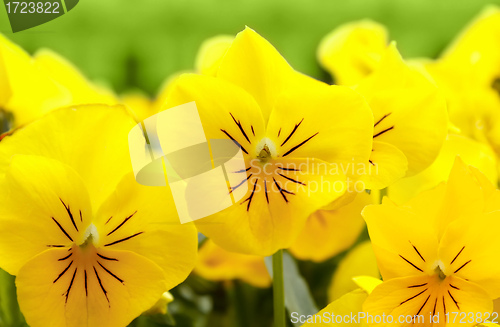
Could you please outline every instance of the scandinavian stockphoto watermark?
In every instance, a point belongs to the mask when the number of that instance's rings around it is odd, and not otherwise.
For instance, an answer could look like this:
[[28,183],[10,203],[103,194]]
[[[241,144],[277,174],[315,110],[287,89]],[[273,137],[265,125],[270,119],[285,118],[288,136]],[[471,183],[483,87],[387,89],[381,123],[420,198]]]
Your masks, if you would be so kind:
[[221,211],[237,203],[245,197],[249,191],[265,193],[266,198],[271,193],[277,193],[285,199],[287,194],[310,196],[320,192],[334,192],[338,194],[346,192],[361,192],[366,189],[363,181],[349,177],[377,173],[378,166],[353,162],[329,163],[311,158],[291,160],[271,160],[270,149],[273,145],[271,140],[263,139],[262,149],[255,149],[255,155],[244,155],[242,148],[234,139],[207,139],[195,102],[192,102],[163,111],[148,118],[134,127],[129,134],[129,149],[135,177],[138,183],[149,186],[169,186],[171,190],[179,217],[182,223],[200,219]]
[[469,324],[477,324],[487,322],[498,323],[498,312],[491,313],[487,312],[450,312],[442,313],[438,312],[434,313],[413,315],[400,315],[396,316],[383,314],[381,315],[372,315],[366,312],[352,312],[348,314],[337,314],[333,312],[326,311],[315,315],[302,315],[297,312],[291,312],[290,321],[295,324],[313,323],[318,324],[328,324],[332,323],[341,324],[357,324],[361,323],[374,324],[385,324],[389,323],[406,324],[439,324],[442,322],[448,324],[452,323]]

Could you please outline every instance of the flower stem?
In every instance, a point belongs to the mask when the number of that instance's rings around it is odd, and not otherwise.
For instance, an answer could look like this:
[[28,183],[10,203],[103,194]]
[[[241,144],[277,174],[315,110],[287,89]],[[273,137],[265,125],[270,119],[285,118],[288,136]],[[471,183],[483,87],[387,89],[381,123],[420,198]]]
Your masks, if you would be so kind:
[[274,327],[286,327],[285,314],[285,297],[284,288],[283,265],[283,250],[278,250],[273,256],[273,289],[274,311]]

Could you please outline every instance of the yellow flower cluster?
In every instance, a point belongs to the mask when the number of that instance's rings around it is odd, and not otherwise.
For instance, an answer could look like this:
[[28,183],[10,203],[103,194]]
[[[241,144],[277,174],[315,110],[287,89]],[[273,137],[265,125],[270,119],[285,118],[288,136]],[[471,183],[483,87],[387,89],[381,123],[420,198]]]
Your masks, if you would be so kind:
[[[221,36],[206,41],[200,49],[193,71],[168,77],[154,101],[140,94],[115,95],[109,90],[92,84],[66,60],[44,49],[32,56],[0,35],[0,231],[0,268],[16,276],[17,299],[28,324],[33,327],[125,326],[144,312],[165,313],[166,303],[173,300],[167,292],[184,281],[191,272],[211,281],[239,280],[264,289],[272,283],[263,258],[286,248],[296,259],[322,262],[352,248],[366,225],[370,240],[358,245],[340,263],[328,291],[331,304],[317,314],[296,322],[320,326],[340,323],[322,318],[362,311],[375,318],[354,323],[361,325],[410,325],[397,320],[399,316],[424,316],[416,325],[464,325],[449,314],[473,314],[474,321],[465,320],[468,327],[486,322],[493,309],[493,300],[500,297],[500,240],[500,192],[496,189],[500,164],[500,8],[489,8],[465,30],[439,60],[403,59],[383,26],[369,20],[341,26],[325,37],[318,49],[318,61],[336,80],[333,86],[295,71],[270,43],[249,27],[234,36]],[[235,172],[241,182],[227,190],[229,194],[245,183],[249,191],[232,207],[192,223],[180,224],[170,187],[144,187],[135,181],[129,156],[128,133],[138,123],[155,113],[195,101],[206,138],[232,140],[244,153],[245,169]],[[198,232],[209,238],[198,248]],[[394,321],[378,321],[376,317],[394,317]]]

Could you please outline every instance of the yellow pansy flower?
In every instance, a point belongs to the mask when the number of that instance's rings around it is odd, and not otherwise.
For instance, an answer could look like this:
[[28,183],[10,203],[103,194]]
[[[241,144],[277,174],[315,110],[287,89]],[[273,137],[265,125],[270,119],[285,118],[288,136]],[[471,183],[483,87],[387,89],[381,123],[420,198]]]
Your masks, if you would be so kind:
[[388,186],[405,176],[412,176],[428,167],[436,158],[446,137],[448,128],[448,120],[445,100],[437,87],[418,69],[405,63],[396,49],[395,44],[391,43],[382,57],[379,67],[368,77],[363,80],[354,89],[364,95],[372,110],[375,119],[373,136],[374,142],[371,156],[369,162],[372,167],[364,177],[364,181],[368,189],[380,189]]
[[256,287],[265,288],[271,286],[271,278],[265,266],[264,258],[260,256],[248,255],[231,252],[225,250],[217,245],[208,238],[199,250],[198,262],[194,271],[203,278],[214,281],[224,281],[238,279]]
[[197,234],[193,224],[180,225],[171,195],[167,188],[151,188],[137,184],[131,171],[127,140],[128,133],[135,123],[122,107],[89,105],[56,110],[3,139],[0,145],[0,187],[4,192],[0,201],[0,267],[16,277],[19,306],[30,326],[125,326],[136,317],[153,306],[164,293],[184,280],[196,263]]
[[[384,282],[375,288],[363,306],[364,310],[373,315],[392,315],[396,324],[399,315],[422,315],[428,325],[430,315],[439,315],[441,324],[445,323],[446,313],[457,312],[483,314],[491,312],[493,307],[492,300],[500,296],[500,266],[496,265],[500,248],[497,236],[500,220],[499,203],[500,193],[477,169],[465,165],[461,160],[457,159],[447,182],[430,191],[424,192],[403,206],[396,205],[385,198],[382,205],[365,207],[363,213]],[[453,322],[450,317],[449,325],[464,325]],[[476,324],[466,320],[467,327]]]
[[326,85],[294,71],[272,45],[251,29],[247,28],[238,34],[221,61],[215,77],[201,75],[187,74],[177,79],[168,97],[169,108],[195,100],[207,139],[230,139],[239,145],[244,153],[247,170],[231,172],[230,178],[236,178],[248,184],[248,191],[241,201],[227,209],[197,222],[200,231],[226,250],[250,254],[269,255],[282,248],[288,248],[301,231],[309,215],[341,196],[347,188],[346,177],[352,171],[342,171],[341,167],[350,169],[369,160],[372,140],[373,118],[369,108],[359,94],[345,87]]
[[319,210],[312,214],[308,219],[305,227],[289,250],[296,258],[303,260],[310,260],[316,262],[322,262],[336,255],[352,246],[365,226],[361,213],[362,209],[367,205],[375,203],[372,195],[362,192],[355,197],[353,201],[335,210]]
[[450,119],[460,130],[463,134],[490,145],[499,157],[500,153],[500,47],[500,7],[492,6],[485,9],[457,38],[438,61],[430,63],[426,66],[440,88],[444,89],[449,105]]
[[342,25],[328,34],[322,39],[317,52],[318,60],[322,67],[328,71],[335,79],[335,84],[342,85],[355,85],[375,71],[378,67],[381,59],[385,52],[388,44],[388,33],[385,27],[382,25],[370,20],[363,20]]

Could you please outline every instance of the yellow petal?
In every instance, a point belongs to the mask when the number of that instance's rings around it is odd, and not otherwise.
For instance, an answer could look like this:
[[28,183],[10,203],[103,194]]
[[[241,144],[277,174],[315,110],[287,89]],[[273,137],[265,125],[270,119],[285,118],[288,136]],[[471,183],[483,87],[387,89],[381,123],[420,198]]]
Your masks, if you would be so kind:
[[382,25],[370,20],[363,20],[357,22],[345,24],[337,28],[325,36],[322,40],[319,46],[317,55],[320,63],[334,77],[336,84],[347,85],[352,85],[357,84],[364,78],[370,75],[378,66],[388,43],[388,34],[386,28]]
[[12,43],[4,36],[0,35],[0,58],[2,62],[3,71],[1,84],[9,83],[12,94],[5,106],[5,110],[13,112],[16,126],[20,126],[32,121],[53,109],[70,103],[71,97],[68,91],[53,80],[43,71],[33,63],[29,55],[16,45]]
[[372,142],[373,118],[369,108],[364,100],[360,95],[346,87],[340,86],[327,86],[318,82],[309,84],[301,90],[295,90],[282,94],[271,114],[267,129],[267,137],[279,147],[277,154],[281,156],[292,156],[296,158],[317,158],[337,165],[344,175],[356,175],[359,168],[367,164],[371,152]]
[[128,147],[128,133],[135,125],[134,120],[128,115],[123,107],[111,107],[96,105],[89,105],[55,111],[19,130],[11,136],[5,137],[0,144],[0,177],[4,174],[12,156],[16,154],[28,154],[44,156],[58,160],[73,168],[83,180],[91,198],[93,208],[97,209],[104,200],[114,189],[124,174],[132,170]]
[[[477,314],[479,312],[483,314],[492,310],[492,302],[485,291],[476,284],[454,277],[442,281],[436,276],[421,276],[397,278],[384,282],[375,288],[363,305],[363,310],[373,316],[392,316],[394,323],[386,325],[405,326],[412,325],[411,321],[404,323],[399,323],[399,317],[413,317],[417,315],[422,316],[414,324],[418,326],[430,326],[430,315],[439,315],[439,326],[444,326],[446,319],[445,313],[449,314],[449,326],[472,326],[476,324],[458,320],[453,323],[454,312],[461,312]],[[369,321],[369,326],[381,325]],[[452,288],[450,284],[458,288]]]
[[122,95],[121,99],[121,103],[123,103],[132,114],[134,116],[135,120],[140,122],[158,112],[154,106],[152,101],[144,94],[140,92],[135,92],[133,93],[129,93]]
[[48,76],[69,91],[71,95],[71,102],[67,105],[76,105],[93,103],[106,104],[110,105],[118,103],[118,101],[111,91],[93,85],[83,77],[83,75],[68,61],[54,52],[47,50],[41,50],[36,53],[33,59],[36,66]]
[[103,252],[104,256],[117,259],[111,261],[107,260],[99,265],[96,260],[84,257],[76,260],[69,267],[67,260],[60,261],[68,254],[67,250],[52,249],[45,251],[28,262],[20,271],[17,277],[16,282],[20,307],[29,325],[33,327],[100,326],[119,327],[127,325],[136,317],[154,305],[162,293],[166,291],[164,276],[162,270],[152,262],[132,252],[120,251],[111,251]]
[[[241,180],[248,182],[248,190],[241,200],[232,206],[214,215],[196,221],[196,225],[201,232],[209,237],[218,245],[229,251],[266,256],[275,253],[278,249],[290,247],[304,227],[307,217],[320,208],[331,202],[343,194],[346,188],[344,176],[336,170],[334,166],[318,160],[313,162],[303,159],[277,159],[264,168],[253,167],[248,173],[252,176],[239,173]],[[199,192],[211,192],[211,185],[202,185]],[[293,167],[298,171],[283,170],[278,167]]]
[[354,277],[352,278],[355,283],[363,290],[369,294],[374,290],[374,288],[382,283],[382,281],[378,278],[367,276],[357,276],[359,277]]
[[220,64],[217,76],[230,82],[242,88],[252,95],[259,105],[266,120],[275,104],[276,98],[289,84],[293,71],[286,61],[270,43],[250,28],[246,27],[243,31],[238,34],[224,56]]
[[405,176],[408,168],[408,161],[405,155],[396,147],[388,143],[375,141],[373,143],[373,149],[370,157],[369,162],[366,166],[365,174],[362,176],[362,180],[365,185],[365,188],[371,190],[382,189],[392,184]]
[[377,71],[371,76],[360,83],[356,90],[365,96],[373,112],[375,124],[373,136],[375,140],[391,144],[403,152],[408,161],[408,176],[414,175],[429,166],[437,156],[446,137],[448,126],[446,106],[444,98],[434,84],[417,69],[411,68],[403,61],[393,43],[387,50]]
[[311,215],[308,219],[305,227],[289,250],[297,258],[303,260],[311,260],[317,262],[321,262],[336,255],[341,252],[351,247],[358,237],[364,226],[364,222],[361,216],[361,212],[364,207],[369,204],[373,204],[372,196],[364,192],[358,195],[352,202],[336,210],[320,210]]
[[404,276],[425,274],[425,272],[434,269],[433,264],[437,258],[437,252],[438,240],[436,227],[431,218],[422,214],[417,214],[408,208],[402,207],[398,207],[385,201],[382,205],[376,205],[368,206],[363,210],[362,214],[367,224],[370,237],[380,270],[384,280]]
[[264,258],[260,256],[247,255],[229,252],[218,246],[210,240],[206,240],[199,251],[199,261],[194,271],[203,278],[215,281],[221,281],[237,279],[241,280],[253,286],[262,288],[269,287],[271,283],[271,279],[264,262]]
[[439,155],[433,164],[425,170],[417,175],[405,178],[390,186],[389,191],[389,197],[397,203],[402,204],[408,201],[416,195],[426,190],[428,190],[447,180],[457,155],[466,163],[476,167],[482,171],[487,177],[489,181],[496,182],[498,178],[497,175],[495,155],[488,146],[485,145],[466,137],[457,135],[449,134]]
[[330,302],[334,301],[343,295],[360,287],[360,282],[354,279],[359,276],[372,276],[379,281],[380,275],[377,265],[376,258],[372,248],[371,242],[365,241],[354,248],[341,260],[337,269],[334,274],[330,285],[328,289],[328,298]]
[[215,139],[226,139],[230,136],[240,144],[245,153],[256,153],[255,148],[258,142],[263,136],[265,132],[265,126],[261,111],[253,98],[246,92],[242,89],[221,79],[207,76],[189,74],[185,74],[178,78],[170,91],[168,101],[168,106],[171,107],[194,101],[195,101],[201,120],[205,134],[208,140]]
[[79,244],[83,241],[84,233],[92,218],[92,210],[86,189],[81,179],[71,168],[57,161],[37,156],[18,155],[13,158],[11,165],[1,183],[1,189],[9,190],[4,196],[0,197],[0,226],[0,266],[9,273],[15,275],[26,262],[36,255],[50,248],[68,246],[75,242]]
[[196,261],[197,247],[197,233],[193,223],[180,224],[175,205],[168,187],[152,187],[139,185],[135,180],[133,174],[127,174],[117,186],[115,191],[102,206],[96,215],[94,222],[99,234],[99,239],[96,245],[106,249],[132,251],[156,263],[165,272],[167,289],[172,288],[184,280],[194,267]]
[[208,39],[203,42],[200,47],[197,54],[195,62],[195,67],[196,71],[203,75],[216,76],[218,69],[223,57],[228,49],[231,45],[234,39],[234,36],[224,35],[220,35]]
[[497,236],[500,225],[500,211],[496,211],[485,214],[470,215],[458,220],[452,222],[446,230],[440,243],[439,252],[440,258],[446,263],[450,263],[443,272],[448,275],[452,273],[462,278],[478,284],[484,288],[492,298],[500,297],[500,281],[498,277],[500,273],[500,266],[497,259],[500,248],[500,243]]
[[[367,297],[367,293],[358,289],[343,296],[330,304],[324,308],[314,316],[306,316],[300,317],[298,314],[295,318],[298,324],[299,323],[307,322],[302,327],[313,326],[362,326],[366,325],[359,319],[359,313],[362,312],[362,305]],[[342,321],[335,322],[336,317],[338,319],[343,317]],[[292,322],[294,322],[294,317],[292,314]]]

